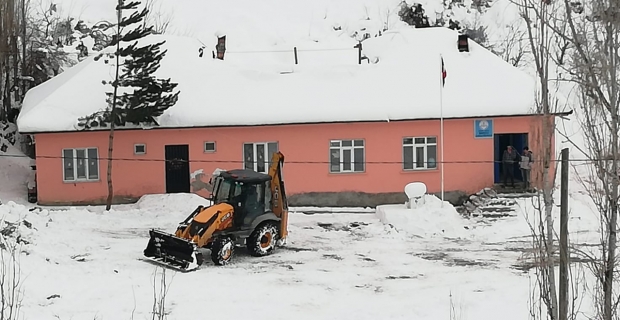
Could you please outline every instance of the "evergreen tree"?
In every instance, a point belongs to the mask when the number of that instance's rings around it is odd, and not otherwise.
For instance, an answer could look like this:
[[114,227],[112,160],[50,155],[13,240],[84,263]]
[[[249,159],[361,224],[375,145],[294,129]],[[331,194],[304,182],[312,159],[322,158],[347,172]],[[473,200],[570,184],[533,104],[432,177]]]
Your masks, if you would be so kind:
[[[104,60],[107,65],[109,60],[115,60],[115,79],[111,83],[114,92],[107,92],[107,102],[110,107],[79,119],[79,126],[87,129],[97,126],[110,128],[107,163],[107,175],[108,195],[106,205],[106,210],[110,210],[113,199],[112,171],[114,130],[116,126],[124,126],[127,122],[135,124],[159,125],[155,118],[159,116],[167,109],[175,104],[178,99],[179,92],[171,93],[177,84],[171,83],[169,79],[156,79],[153,74],[158,70],[160,63],[166,52],[161,52],[161,47],[166,41],[139,46],[139,41],[153,32],[153,26],[145,27],[142,21],[149,11],[146,7],[140,12],[136,11],[141,2],[133,1],[127,3],[123,0],[119,0],[116,7],[117,15],[117,32],[113,35],[109,46],[115,47],[114,54],[107,54]],[[123,28],[135,24],[139,25],[125,34]],[[136,10],[128,17],[124,18],[122,13],[127,10]],[[119,96],[119,88],[129,88],[125,90]],[[134,42],[128,46],[120,47],[123,43]],[[104,55],[99,55],[96,60],[100,59]],[[121,58],[123,58],[121,74]],[[130,88],[135,88],[132,92]]]
[[[118,25],[119,32],[113,35],[109,46],[117,46],[115,53],[108,53],[105,64],[117,56],[124,60],[120,64],[122,71],[115,80],[110,82],[115,91],[121,88],[134,88],[133,92],[124,92],[119,95],[114,92],[107,92],[107,102],[109,107],[105,110],[99,111],[79,119],[79,126],[86,129],[111,126],[114,118],[113,126],[124,126],[128,123],[136,125],[159,125],[156,120],[164,111],[176,103],[180,92],[172,93],[177,85],[168,79],[157,79],[153,74],[160,68],[160,63],[168,50],[161,51],[161,47],[166,41],[139,46],[139,40],[153,33],[153,26],[143,26],[142,20],[148,13],[148,9],[144,8],[141,12],[136,11],[141,1],[132,1],[126,4],[124,0],[120,0],[116,10],[135,10],[129,17],[121,18]],[[123,33],[122,29],[134,24],[138,24],[133,30]],[[133,42],[125,47],[119,44]],[[96,59],[98,60],[104,55],[100,54]]]
[[[467,35],[473,40],[484,47],[491,49],[487,44],[488,40],[486,27],[481,24],[479,17],[486,12],[493,0],[473,0],[471,3],[467,4],[460,0],[447,0],[443,2],[443,10],[434,14],[435,18],[429,19],[421,3],[416,3],[410,4],[403,0],[400,5],[399,16],[402,21],[416,28],[439,27],[445,27]],[[462,15],[463,12],[467,12],[467,18],[460,20],[457,17]],[[454,14],[459,11],[462,14]]]
[[408,24],[417,28],[421,28],[430,27],[429,21],[421,4],[417,3],[410,5],[406,2],[402,0],[400,10],[398,14],[402,21],[406,22]]

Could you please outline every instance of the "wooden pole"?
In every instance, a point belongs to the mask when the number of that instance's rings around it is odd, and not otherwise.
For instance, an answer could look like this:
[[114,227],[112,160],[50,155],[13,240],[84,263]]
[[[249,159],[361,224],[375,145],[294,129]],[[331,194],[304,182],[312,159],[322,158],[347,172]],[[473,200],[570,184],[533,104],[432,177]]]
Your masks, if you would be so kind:
[[361,64],[362,58],[362,44],[360,40],[358,48],[358,64]]
[[358,64],[361,64],[362,58],[362,44],[360,40],[357,45],[356,45],[353,47],[358,49]]
[[295,63],[297,66],[298,62],[297,47],[294,47],[294,55]]
[[568,320],[568,268],[569,264],[568,245],[568,177],[569,173],[568,169],[569,163],[569,151],[567,147],[561,150],[561,184],[560,219],[560,252],[559,297],[559,320]]

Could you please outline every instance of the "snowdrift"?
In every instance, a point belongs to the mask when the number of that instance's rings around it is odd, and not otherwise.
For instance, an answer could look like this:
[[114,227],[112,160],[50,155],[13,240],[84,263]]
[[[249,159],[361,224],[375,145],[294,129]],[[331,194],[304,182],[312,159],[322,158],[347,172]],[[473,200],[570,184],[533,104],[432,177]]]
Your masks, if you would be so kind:
[[[30,253],[30,247],[36,243],[37,239],[37,233],[41,228],[45,228],[51,220],[48,211],[37,208],[30,209],[23,205],[18,204],[12,201],[5,204],[0,204],[0,244],[1,244],[8,242],[13,244],[22,245],[22,252]],[[0,245],[0,249],[4,248]]]
[[30,165],[31,159],[18,149],[18,146],[20,137],[15,125],[11,123],[0,122],[0,204],[7,201],[12,200],[18,203],[27,204],[27,184],[33,173],[30,169]]
[[417,208],[407,209],[405,204],[381,205],[376,208],[375,215],[385,224],[390,224],[396,229],[412,236],[427,238],[428,237],[463,237],[467,236],[466,224],[454,207],[449,202],[444,202],[444,208],[441,207],[442,200],[435,196],[426,194],[424,198],[425,203]]
[[152,194],[143,196],[135,203],[135,209],[137,209],[145,212],[149,211],[154,212],[165,212],[169,213],[176,212],[184,212],[188,215],[200,205],[206,206],[210,205],[210,201],[196,194],[190,193],[182,193],[180,194]]

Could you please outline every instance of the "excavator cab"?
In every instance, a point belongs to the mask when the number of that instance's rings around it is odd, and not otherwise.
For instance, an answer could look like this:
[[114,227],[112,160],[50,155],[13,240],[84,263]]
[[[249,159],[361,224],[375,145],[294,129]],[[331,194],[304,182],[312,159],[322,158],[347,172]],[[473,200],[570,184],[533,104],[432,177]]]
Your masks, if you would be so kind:
[[213,193],[211,199],[214,205],[225,203],[231,205],[234,209],[233,224],[233,228],[238,229],[246,229],[251,227],[251,223],[258,217],[271,211],[271,206],[270,192],[266,192],[272,179],[269,175],[245,169],[237,169],[223,172],[215,179]]
[[169,234],[154,229],[150,230],[150,239],[144,254],[148,259],[185,271],[189,271],[198,268],[204,261],[200,248],[210,249],[212,261],[217,265],[225,265],[231,261],[235,248],[244,245],[252,256],[260,257],[273,253],[277,246],[284,244],[287,236],[288,208],[282,177],[283,155],[277,151],[273,156],[268,174],[245,169],[237,169],[219,172],[213,182],[213,192],[210,198],[212,204],[206,207],[201,205],[179,224],[174,234]]

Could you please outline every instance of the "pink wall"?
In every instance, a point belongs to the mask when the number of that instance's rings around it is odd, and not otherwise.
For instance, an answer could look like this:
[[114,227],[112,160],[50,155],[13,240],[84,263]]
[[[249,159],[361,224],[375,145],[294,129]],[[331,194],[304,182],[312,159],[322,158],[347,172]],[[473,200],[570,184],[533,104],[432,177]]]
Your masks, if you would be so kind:
[[[171,144],[190,144],[190,171],[202,169],[209,175],[215,168],[229,169],[242,167],[242,143],[247,142],[278,141],[280,149],[285,156],[284,176],[289,194],[308,192],[362,191],[371,193],[402,192],[405,185],[413,181],[421,181],[427,184],[430,193],[440,191],[440,173],[438,169],[425,171],[403,171],[402,166],[402,138],[408,136],[439,136],[439,121],[396,122],[298,125],[231,128],[213,128],[116,131],[114,158],[164,160],[164,146]],[[78,203],[105,199],[107,194],[106,177],[107,161],[101,160],[99,164],[100,181],[71,183],[63,182],[62,160],[54,157],[61,157],[61,148],[98,147],[100,157],[107,157],[108,132],[83,132],[73,133],[36,134],[37,180],[40,203]],[[139,197],[144,194],[165,193],[165,163],[161,161],[127,161],[119,160],[113,162],[113,176],[115,196]],[[445,120],[445,161],[492,161],[494,154],[494,139],[474,139],[474,119]],[[459,190],[474,192],[493,184],[494,174],[493,163],[445,163],[445,190]],[[329,173],[329,143],[331,139],[350,139],[365,139],[365,154],[367,162],[395,162],[388,164],[367,163],[365,173]],[[531,118],[524,117],[494,119],[494,133],[523,133],[532,131]],[[214,153],[203,153],[204,141],[216,141],[218,150]],[[137,143],[145,143],[147,151],[145,155],[133,155],[133,145]],[[219,161],[221,163],[195,162],[199,160],[208,161]],[[322,162],[317,164],[291,162]]]

